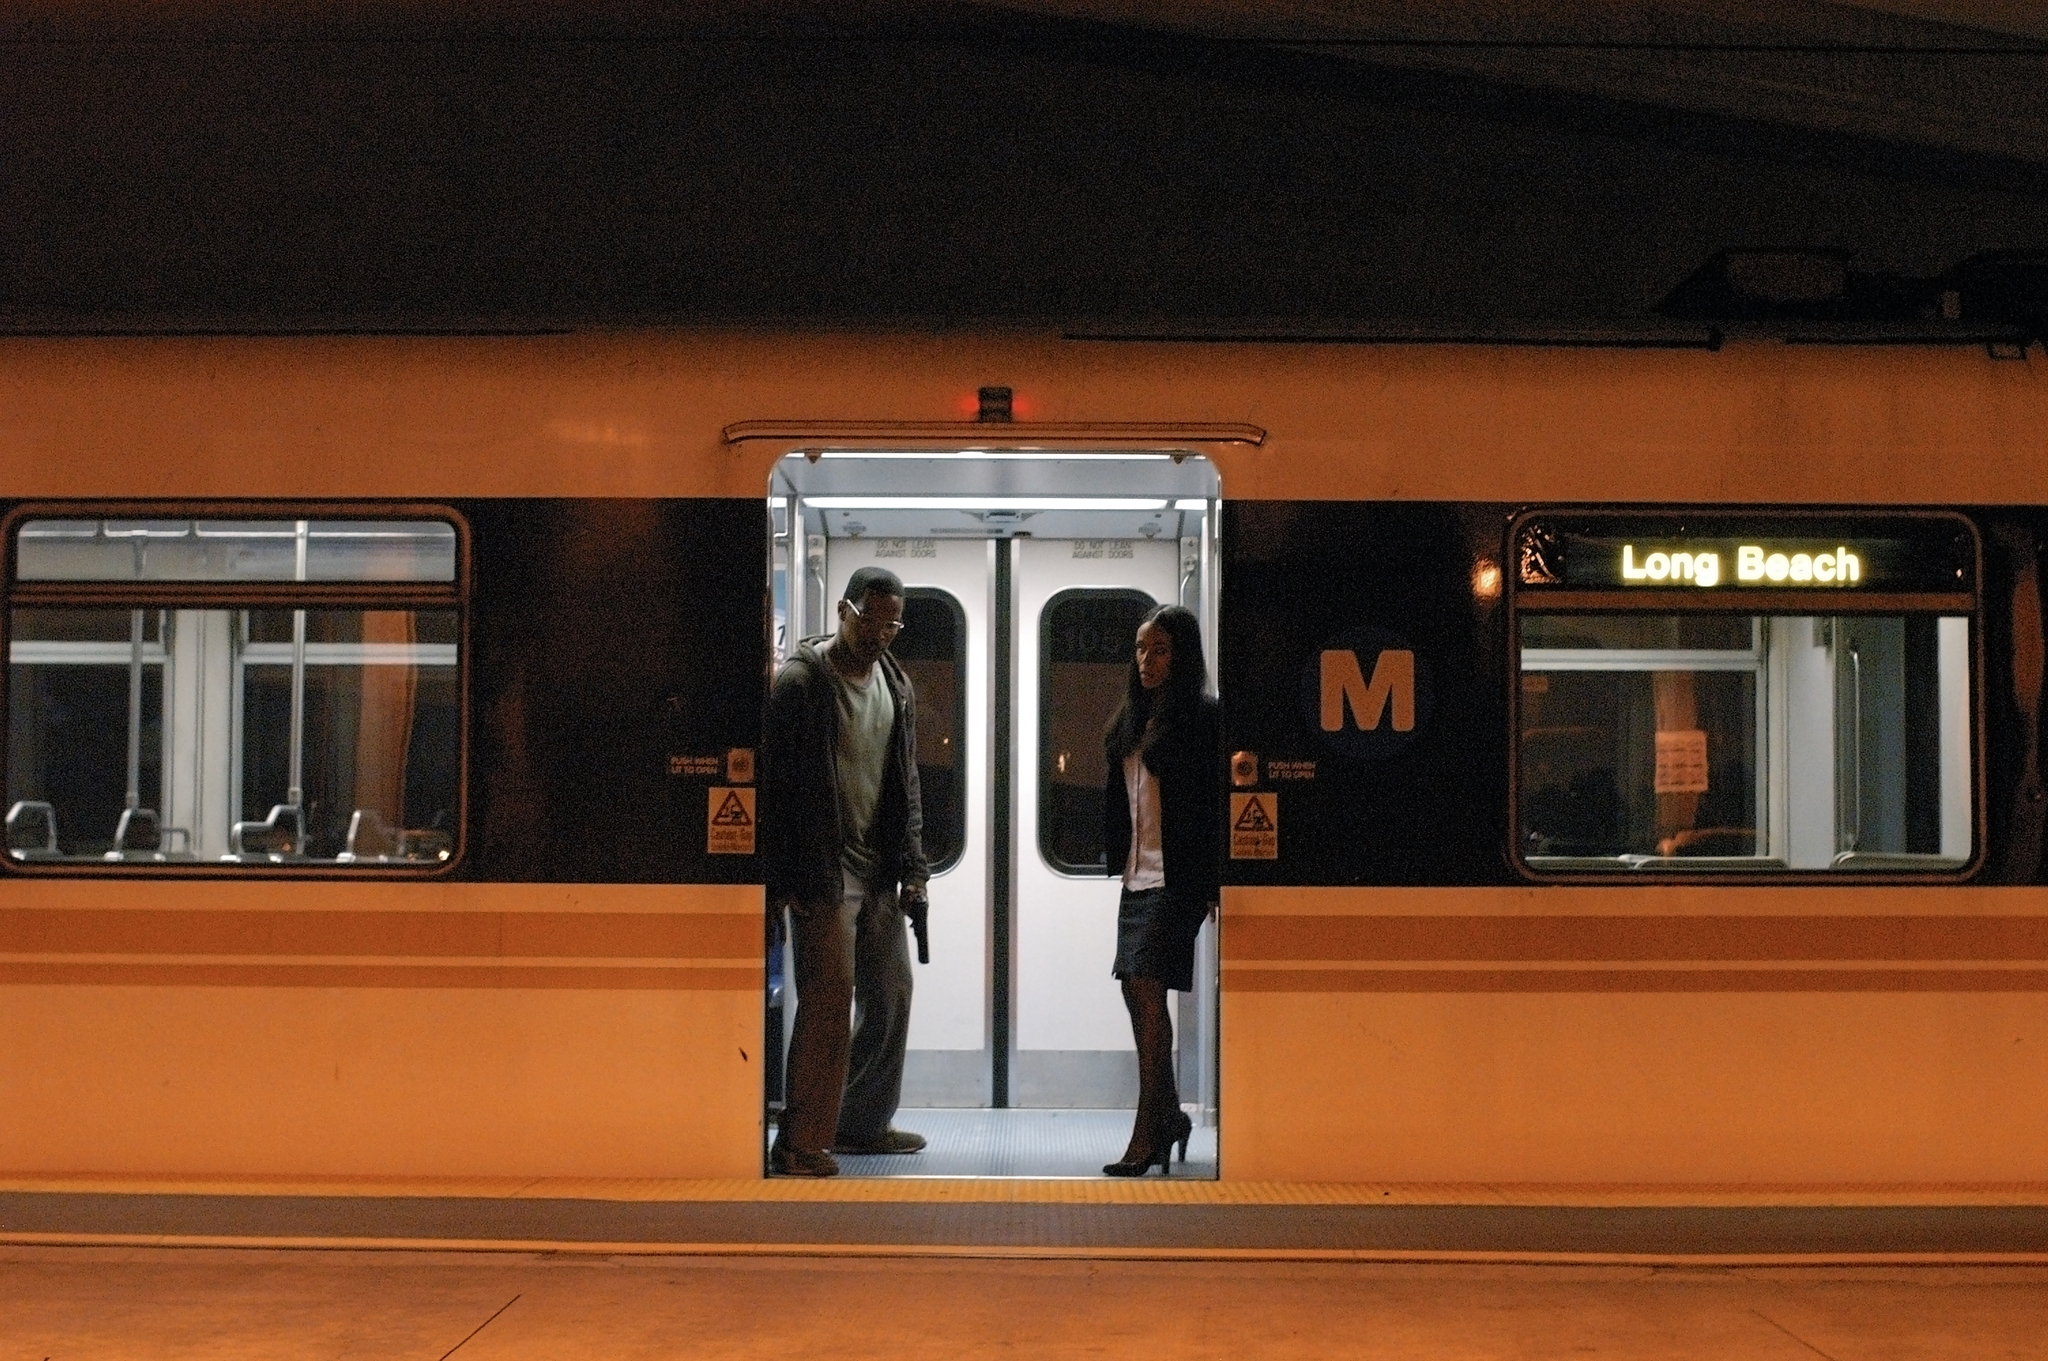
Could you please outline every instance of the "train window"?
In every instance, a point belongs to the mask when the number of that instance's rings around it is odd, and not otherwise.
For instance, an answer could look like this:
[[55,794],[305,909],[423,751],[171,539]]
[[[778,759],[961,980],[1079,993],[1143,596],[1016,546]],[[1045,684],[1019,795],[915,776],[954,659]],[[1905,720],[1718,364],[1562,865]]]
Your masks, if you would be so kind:
[[453,582],[455,578],[455,531],[449,523],[429,521],[349,520],[324,521],[41,519],[23,522],[16,536],[16,579],[20,581],[303,582]]
[[890,650],[912,679],[916,699],[918,767],[922,796],[924,850],[934,873],[942,873],[958,862],[965,845],[967,708],[966,687],[967,659],[966,618],[958,599],[936,588],[910,587],[905,590],[904,629]]
[[1975,538],[1955,516],[1750,522],[1735,517],[1577,522],[1560,515],[1523,525],[1515,628],[1518,647],[1516,837],[1521,861],[1534,871],[1959,872],[1973,857],[1972,686]]
[[1130,589],[1072,589],[1054,594],[1041,615],[1040,667],[1039,833],[1041,854],[1054,869],[1067,873],[1099,873],[1106,867],[1101,824],[1105,782],[1104,729],[1125,691],[1138,624],[1155,603],[1146,593]]
[[16,522],[8,629],[7,834],[14,863],[432,869],[450,864],[460,845],[463,634],[454,524],[436,520],[101,520],[40,518]]

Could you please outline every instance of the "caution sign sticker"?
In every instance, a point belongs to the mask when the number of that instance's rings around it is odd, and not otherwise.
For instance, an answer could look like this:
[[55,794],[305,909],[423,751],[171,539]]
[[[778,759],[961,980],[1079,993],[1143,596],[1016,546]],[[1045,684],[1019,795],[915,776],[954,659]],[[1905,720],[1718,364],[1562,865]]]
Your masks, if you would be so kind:
[[1278,794],[1271,792],[1251,793],[1232,793],[1230,797],[1230,858],[1235,859],[1278,859]]
[[750,787],[713,787],[709,790],[707,812],[707,852],[711,854],[754,854],[756,838],[755,789]]

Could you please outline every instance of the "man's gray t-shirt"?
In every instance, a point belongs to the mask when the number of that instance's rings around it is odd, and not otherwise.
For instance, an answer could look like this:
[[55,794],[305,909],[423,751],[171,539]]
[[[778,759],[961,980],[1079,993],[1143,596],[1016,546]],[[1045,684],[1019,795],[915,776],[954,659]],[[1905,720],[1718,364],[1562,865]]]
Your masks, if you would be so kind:
[[841,860],[845,868],[865,882],[872,881],[880,859],[867,840],[883,783],[889,743],[895,717],[893,696],[878,666],[871,668],[864,686],[849,681],[835,668],[831,668],[838,706],[837,781],[841,825],[846,837]]

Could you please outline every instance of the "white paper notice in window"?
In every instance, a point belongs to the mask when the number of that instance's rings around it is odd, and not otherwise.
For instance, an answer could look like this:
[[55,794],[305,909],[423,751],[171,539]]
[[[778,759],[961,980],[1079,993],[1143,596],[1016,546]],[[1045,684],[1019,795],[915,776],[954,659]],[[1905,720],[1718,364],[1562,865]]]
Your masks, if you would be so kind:
[[1655,794],[1705,793],[1709,790],[1707,736],[1701,729],[1680,730],[1658,731],[1655,736],[1656,754],[1654,788]]

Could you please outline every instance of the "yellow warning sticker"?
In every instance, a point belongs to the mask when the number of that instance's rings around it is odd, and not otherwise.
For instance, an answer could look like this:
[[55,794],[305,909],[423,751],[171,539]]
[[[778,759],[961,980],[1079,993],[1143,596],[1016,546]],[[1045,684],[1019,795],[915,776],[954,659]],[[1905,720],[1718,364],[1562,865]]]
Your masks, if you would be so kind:
[[1278,859],[1278,793],[1257,792],[1253,793],[1231,793],[1230,798],[1230,858],[1235,859]]
[[756,791],[750,787],[712,787],[709,791],[707,813],[707,853],[712,854],[754,854],[756,827],[755,805]]

